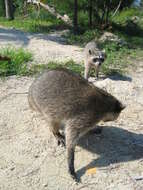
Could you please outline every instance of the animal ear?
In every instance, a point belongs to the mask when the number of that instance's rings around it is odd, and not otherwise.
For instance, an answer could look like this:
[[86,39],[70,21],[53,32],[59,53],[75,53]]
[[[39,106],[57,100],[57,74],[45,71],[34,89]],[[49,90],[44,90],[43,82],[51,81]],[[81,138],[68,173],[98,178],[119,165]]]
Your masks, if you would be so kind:
[[102,52],[105,53],[105,49],[103,49]]
[[124,109],[125,109],[126,106],[121,103],[122,102],[116,101],[115,108],[115,112],[119,113],[120,112]]
[[122,110],[126,108],[127,107],[123,104],[121,104],[121,108]]
[[89,52],[90,56],[92,53],[90,49]]
[[103,48],[102,53],[104,56],[105,59],[107,57],[105,49],[104,50]]

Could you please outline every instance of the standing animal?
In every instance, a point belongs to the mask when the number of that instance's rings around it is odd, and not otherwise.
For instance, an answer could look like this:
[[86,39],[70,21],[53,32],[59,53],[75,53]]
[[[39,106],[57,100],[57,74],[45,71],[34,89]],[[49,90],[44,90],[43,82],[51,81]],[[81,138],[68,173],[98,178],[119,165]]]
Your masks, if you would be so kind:
[[[58,69],[48,70],[43,73],[34,81],[29,89],[28,99],[30,107],[34,110],[40,112],[44,116],[51,131],[57,140],[59,144],[66,145],[67,150],[68,168],[70,174],[76,181],[76,175],[74,167],[74,155],[75,147],[79,139],[85,134],[89,131],[95,128],[97,123],[102,120],[105,121],[111,121],[117,119],[120,113],[125,107],[114,97],[101,89],[98,88],[91,84],[81,76],[69,70],[61,68],[56,68]],[[63,122],[65,125],[65,138],[59,131],[60,127]]]
[[85,47],[84,52],[84,68],[85,66],[84,73],[84,78],[87,79],[88,79],[91,68],[95,68],[96,70],[96,76],[98,79],[99,71],[100,67],[104,61],[106,56],[104,51],[101,51],[97,45],[98,44],[94,41],[89,42]]

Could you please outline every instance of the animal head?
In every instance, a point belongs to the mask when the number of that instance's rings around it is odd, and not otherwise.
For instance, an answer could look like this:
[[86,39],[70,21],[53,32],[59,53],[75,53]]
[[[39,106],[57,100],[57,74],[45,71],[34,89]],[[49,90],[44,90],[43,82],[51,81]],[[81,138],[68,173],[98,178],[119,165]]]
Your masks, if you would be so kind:
[[[125,107],[126,106],[122,104],[117,98],[110,94],[106,91],[97,87],[94,87],[95,90],[94,91],[95,95],[93,97],[94,106],[95,106],[98,113],[101,113],[102,118],[100,119],[103,120],[104,122],[108,121],[112,121],[117,119],[121,112]],[[93,103],[92,104],[93,106]]]
[[123,105],[120,101],[119,102],[116,98],[115,101],[110,104],[111,106],[108,112],[104,115],[103,120],[105,122],[109,121],[113,121],[117,119],[123,109],[125,109],[125,105]]
[[101,66],[104,61],[106,57],[105,51],[100,51],[95,49],[94,51],[90,50],[89,49],[90,60],[92,64],[93,65],[97,67]]

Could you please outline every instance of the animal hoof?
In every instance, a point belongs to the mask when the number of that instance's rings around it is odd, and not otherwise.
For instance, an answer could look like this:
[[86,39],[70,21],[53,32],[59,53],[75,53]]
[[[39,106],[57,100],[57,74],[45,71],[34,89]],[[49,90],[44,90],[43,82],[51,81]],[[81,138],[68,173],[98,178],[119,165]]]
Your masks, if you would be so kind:
[[59,139],[58,137],[58,146],[61,145],[59,146],[65,147],[65,138],[64,137],[60,137]]
[[77,183],[80,183],[81,182],[79,178],[77,177],[76,173],[72,174],[71,175],[72,179]]

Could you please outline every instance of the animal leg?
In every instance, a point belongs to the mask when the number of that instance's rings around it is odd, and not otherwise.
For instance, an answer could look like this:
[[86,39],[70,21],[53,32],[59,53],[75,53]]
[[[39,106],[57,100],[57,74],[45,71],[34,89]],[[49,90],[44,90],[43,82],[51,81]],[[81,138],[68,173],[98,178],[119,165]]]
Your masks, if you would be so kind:
[[66,141],[67,153],[68,165],[68,169],[69,173],[74,180],[77,181],[78,181],[75,171],[74,165],[74,161],[75,147],[79,138],[78,135],[77,131],[74,130],[76,129],[71,129],[73,128],[69,125],[66,130]]
[[90,67],[90,63],[89,63],[85,61],[84,68],[85,66],[84,73],[84,78],[87,79],[88,79],[90,70],[91,65]]
[[55,137],[57,141],[58,145],[65,146],[65,137],[59,132],[60,124],[59,122],[53,121],[52,121],[50,125],[50,130],[53,134]]

